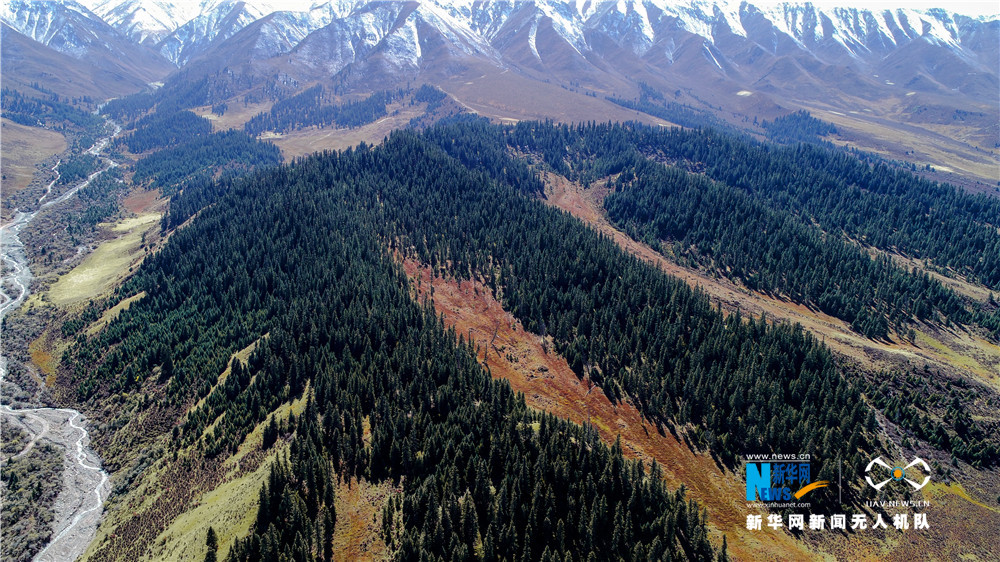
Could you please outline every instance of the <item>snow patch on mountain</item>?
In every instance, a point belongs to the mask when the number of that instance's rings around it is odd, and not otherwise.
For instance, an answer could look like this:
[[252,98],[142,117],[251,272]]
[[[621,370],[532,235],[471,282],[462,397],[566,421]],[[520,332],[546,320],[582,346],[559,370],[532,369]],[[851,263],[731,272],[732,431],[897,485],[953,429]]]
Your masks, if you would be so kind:
[[448,11],[432,3],[421,3],[413,13],[413,15],[434,28],[446,38],[451,48],[456,49],[455,54],[459,52],[472,55],[483,55],[497,60],[499,57],[486,39],[471,29],[468,23],[457,18]]
[[419,66],[422,55],[416,23],[412,18],[408,18],[404,23],[384,39],[384,59],[398,70],[416,70]]
[[[432,0],[407,3],[358,0],[211,0],[84,0],[94,12],[71,0],[52,2],[13,0],[5,4],[1,15],[12,27],[47,45],[56,42],[60,51],[82,57],[86,40],[73,36],[74,26],[66,23],[69,14],[103,20],[135,42],[151,45],[178,67],[264,17],[278,12],[271,25],[260,26],[262,35],[255,43],[265,52],[283,53],[293,49],[315,31],[334,25],[344,33],[324,35],[344,43],[336,47],[309,48],[354,58],[377,47],[391,63],[411,67],[423,57],[422,34],[431,30],[442,35],[451,54],[484,56],[501,65],[502,51],[514,37],[527,38],[529,51],[540,60],[545,56],[538,32],[550,29],[584,57],[593,50],[592,35],[598,33],[640,57],[661,47],[671,61],[677,52],[674,37],[679,29],[700,37],[712,46],[731,33],[776,55],[780,49],[800,49],[828,62],[858,61],[875,63],[893,50],[918,39],[954,51],[963,58],[962,35],[955,15],[945,10],[869,10],[853,8],[820,8],[810,3],[786,3],[759,7],[742,0],[541,0],[529,3],[518,0]],[[712,65],[725,66],[724,52],[710,51]]]
[[[72,18],[80,17],[102,26],[107,24],[83,6],[74,2],[53,3],[19,0],[13,0],[3,5],[2,20],[16,30],[42,44],[50,46],[63,53],[79,58],[86,53],[84,39],[79,37],[76,26],[68,25]],[[87,31],[81,28],[80,32]]]
[[541,61],[541,57],[537,48],[537,33],[540,15],[537,15],[531,19],[528,36],[528,45],[535,58]]

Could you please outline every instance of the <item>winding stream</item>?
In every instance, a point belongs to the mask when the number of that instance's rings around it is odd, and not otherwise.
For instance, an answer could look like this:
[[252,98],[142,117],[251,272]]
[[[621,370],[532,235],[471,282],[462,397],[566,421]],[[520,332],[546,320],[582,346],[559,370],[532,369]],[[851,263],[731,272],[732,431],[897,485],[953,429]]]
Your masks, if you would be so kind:
[[[53,535],[48,545],[35,556],[34,561],[68,561],[77,559],[86,549],[95,534],[103,512],[103,504],[110,492],[107,473],[101,466],[100,458],[91,448],[85,420],[80,412],[70,409],[48,408],[12,408],[8,405],[1,405],[0,414],[33,436],[18,456],[26,454],[42,438],[64,447],[66,454],[63,474],[64,486],[54,503]],[[58,179],[58,161],[52,170],[57,174],[38,201],[39,207],[31,212],[17,211],[12,221],[0,227],[0,260],[3,266],[0,278],[0,386],[14,384],[4,380],[7,372],[7,359],[3,354],[3,318],[23,303],[29,294],[32,277],[23,244],[19,237],[20,232],[41,210],[66,201],[100,175],[119,164],[104,156],[101,168],[55,199],[46,201]],[[121,127],[109,120],[113,131],[92,146],[87,152],[99,157],[113,138],[121,132]]]

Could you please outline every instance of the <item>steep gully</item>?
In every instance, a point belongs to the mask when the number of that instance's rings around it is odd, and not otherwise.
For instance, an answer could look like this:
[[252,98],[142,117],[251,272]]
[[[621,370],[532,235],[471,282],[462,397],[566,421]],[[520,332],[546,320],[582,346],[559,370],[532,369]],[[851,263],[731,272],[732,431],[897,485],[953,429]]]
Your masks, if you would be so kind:
[[[84,552],[94,535],[103,512],[102,506],[110,491],[107,474],[101,466],[100,458],[89,446],[90,441],[83,415],[76,410],[39,407],[11,408],[9,396],[0,393],[0,412],[6,422],[24,429],[32,436],[27,445],[17,456],[23,456],[42,438],[66,449],[63,472],[64,486],[56,500],[52,537],[48,545],[35,556],[34,561],[60,561],[75,560]],[[58,161],[52,169],[57,174],[38,201],[38,208],[31,212],[18,211],[11,222],[0,226],[0,260],[2,267],[0,278],[0,392],[15,387],[14,383],[4,380],[7,373],[7,359],[3,353],[3,318],[23,303],[29,293],[32,276],[19,234],[41,210],[62,203],[90,184],[99,175],[119,165],[103,155],[103,165],[84,180],[56,198],[47,201],[58,178]],[[88,150],[91,155],[101,156],[113,138],[121,132],[121,127],[109,120],[107,124],[112,131]]]

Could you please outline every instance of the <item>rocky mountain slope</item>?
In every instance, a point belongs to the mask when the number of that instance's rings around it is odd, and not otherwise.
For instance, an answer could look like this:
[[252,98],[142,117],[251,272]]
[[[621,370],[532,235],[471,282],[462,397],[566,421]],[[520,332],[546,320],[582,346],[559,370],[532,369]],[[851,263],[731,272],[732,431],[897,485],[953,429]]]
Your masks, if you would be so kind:
[[[832,9],[797,2],[762,7],[746,2],[688,0],[679,4],[663,0],[496,2],[461,1],[379,2],[344,0],[317,3],[214,0],[194,4],[155,0],[89,0],[85,3],[20,0],[6,4],[1,19],[13,29],[58,52],[107,70],[136,84],[161,80],[200,94],[188,101],[190,106],[282,98],[319,81],[345,93],[361,93],[422,82],[437,84],[470,109],[495,118],[578,120],[617,118],[617,111],[604,98],[627,102],[634,117],[648,120],[651,108],[638,106],[642,94],[656,102],[651,114],[676,124],[676,107],[691,110],[743,129],[802,108],[839,127],[841,134],[835,141],[928,167],[954,171],[951,182],[970,177],[979,190],[993,183],[1000,126],[1000,20],[995,16],[972,17],[948,11]],[[38,68],[21,78],[50,86],[57,77]]]
[[[879,83],[927,91],[958,92],[971,96],[996,94],[998,19],[973,18],[945,11],[821,9],[807,3],[760,8],[748,2],[676,2],[623,0],[616,2],[380,2],[348,1],[307,5],[209,0],[195,4],[132,0],[91,2],[92,11],[75,2],[19,1],[7,3],[2,20],[27,36],[77,58],[90,53],[100,38],[112,56],[130,50],[123,40],[151,47],[179,67],[266,17],[278,23],[258,26],[252,31],[281,46],[263,55],[286,53],[320,30],[310,42],[326,44],[327,50],[303,49],[297,53],[301,63],[314,65],[332,49],[352,53],[352,63],[378,53],[385,62],[405,71],[430,63],[428,47],[441,40],[448,49],[489,60],[499,67],[512,64],[531,70],[570,73],[591,65],[607,72],[677,74],[696,70],[751,85],[779,87],[793,80],[816,79],[829,82],[831,67],[855,75],[873,89]],[[921,60],[915,68],[907,63]]]

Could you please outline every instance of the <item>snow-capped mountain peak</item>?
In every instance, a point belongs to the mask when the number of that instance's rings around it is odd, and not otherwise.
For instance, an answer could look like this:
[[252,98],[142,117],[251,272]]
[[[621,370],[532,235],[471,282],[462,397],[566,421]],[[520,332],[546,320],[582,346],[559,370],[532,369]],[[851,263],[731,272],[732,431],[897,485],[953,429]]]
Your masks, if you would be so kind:
[[[418,69],[429,45],[435,45],[435,53],[483,58],[502,68],[512,58],[539,71],[546,66],[546,58],[584,60],[612,46],[641,59],[673,61],[684,53],[697,51],[713,72],[725,74],[753,61],[749,54],[757,49],[774,57],[805,54],[824,64],[853,66],[856,70],[877,65],[890,54],[911,45],[926,44],[950,52],[951,56],[996,75],[989,56],[984,63],[964,45],[969,36],[985,46],[996,32],[973,33],[995,18],[970,18],[942,10],[822,8],[808,2],[757,6],[744,0],[500,0],[421,0],[409,2],[389,0],[200,0],[84,0],[88,5],[67,1],[12,0],[3,7],[3,20],[23,34],[80,58],[87,42],[76,28],[108,26],[137,43],[147,46],[180,67],[260,21],[249,32],[260,34],[252,39],[245,37],[226,51],[236,57],[242,48],[247,56],[270,57],[290,52],[319,31],[334,26],[312,40],[299,56],[332,57],[328,60],[302,61],[306,66],[333,70],[376,52],[389,67]],[[697,47],[682,48],[692,40],[697,41]],[[428,32],[438,36],[426,45]]]
[[[34,2],[26,0],[13,0],[4,4],[2,15],[3,21],[21,33],[45,45],[50,46],[63,53],[79,58],[86,54],[86,43],[94,40],[94,33],[91,28],[109,28],[105,22],[82,5],[75,2],[53,3]],[[73,25],[74,20],[81,24]]]

